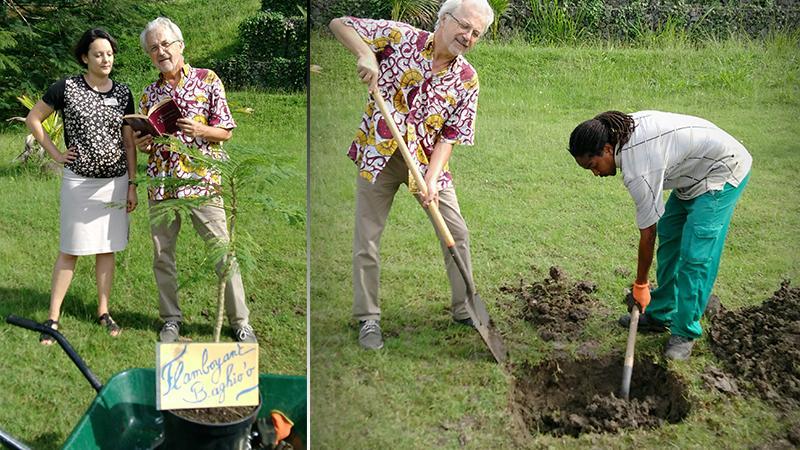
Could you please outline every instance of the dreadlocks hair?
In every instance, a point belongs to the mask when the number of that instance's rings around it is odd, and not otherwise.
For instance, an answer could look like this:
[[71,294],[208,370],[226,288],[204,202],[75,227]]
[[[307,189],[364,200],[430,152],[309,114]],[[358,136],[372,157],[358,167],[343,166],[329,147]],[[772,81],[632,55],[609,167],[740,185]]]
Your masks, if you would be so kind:
[[627,142],[635,127],[634,119],[630,115],[617,111],[606,111],[578,125],[570,135],[569,146],[569,152],[573,157],[594,156],[601,156],[605,145],[609,144],[616,149],[618,144],[620,149]]

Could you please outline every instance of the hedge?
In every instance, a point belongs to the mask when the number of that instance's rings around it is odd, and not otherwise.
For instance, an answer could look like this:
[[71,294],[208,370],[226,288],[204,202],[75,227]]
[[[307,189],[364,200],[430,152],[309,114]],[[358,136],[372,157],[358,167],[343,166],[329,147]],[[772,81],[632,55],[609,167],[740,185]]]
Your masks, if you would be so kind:
[[[647,33],[660,32],[667,28],[686,33],[698,39],[717,39],[744,34],[753,37],[762,37],[773,31],[797,32],[800,21],[800,4],[795,0],[510,0],[508,9],[499,17],[499,37],[504,38],[521,35],[533,41],[541,40],[536,33],[542,31],[542,26],[549,27],[551,33],[561,26],[570,25],[577,27],[576,33],[583,39],[609,39],[627,41],[634,41]],[[391,2],[376,0],[311,0],[309,13],[312,27],[325,30],[331,18],[347,15],[374,18],[391,18]],[[423,26],[429,30],[433,28],[433,23]],[[562,12],[563,17],[552,17]]]
[[302,90],[307,83],[306,73],[308,46],[308,33],[306,17],[299,15],[302,11],[298,2],[290,2],[275,0],[262,0],[262,11],[242,22],[239,27],[240,50],[233,56],[213,63],[214,68],[226,81],[226,86],[232,89],[254,88],[293,91]]

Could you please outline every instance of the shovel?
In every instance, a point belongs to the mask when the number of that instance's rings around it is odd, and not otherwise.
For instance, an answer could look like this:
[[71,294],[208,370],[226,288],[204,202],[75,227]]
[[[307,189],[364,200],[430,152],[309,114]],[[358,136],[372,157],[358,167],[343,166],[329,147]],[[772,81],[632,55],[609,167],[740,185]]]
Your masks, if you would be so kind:
[[[475,291],[474,283],[460,255],[456,250],[454,240],[436,204],[432,202],[428,207],[436,227],[465,282],[467,293],[466,309],[478,332],[498,363],[503,363],[507,357],[507,353],[504,343],[495,329],[487,311],[485,304]],[[413,161],[407,146],[384,101],[379,92],[370,92],[376,103],[396,142],[410,172],[423,195],[427,195],[427,187],[418,166]]]
[[638,305],[634,304],[631,310],[630,317],[629,331],[623,368],[623,373],[621,391],[621,396],[625,401],[629,400],[630,384],[632,374],[635,344],[640,312],[639,313]]

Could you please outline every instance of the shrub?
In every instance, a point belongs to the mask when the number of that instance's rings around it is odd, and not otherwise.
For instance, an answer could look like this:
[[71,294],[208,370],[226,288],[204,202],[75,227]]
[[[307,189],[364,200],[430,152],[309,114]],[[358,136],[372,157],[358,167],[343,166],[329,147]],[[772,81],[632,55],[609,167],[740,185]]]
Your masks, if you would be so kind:
[[[294,91],[303,89],[306,83],[307,52],[308,48],[307,39],[308,33],[305,16],[288,17],[277,11],[262,11],[242,22],[239,27],[240,51],[235,55],[223,60],[212,63],[218,74],[226,80],[226,84],[229,88],[238,89],[249,88]],[[262,7],[270,2],[264,1]]]
[[330,21],[335,18],[345,16],[353,16],[365,18],[375,18],[390,19],[392,10],[392,2],[384,0],[311,0],[309,12],[309,16],[311,27],[326,29]]
[[271,11],[267,12],[261,12],[241,23],[239,27],[239,34],[244,53],[261,60],[273,57],[295,58],[305,53],[307,47],[306,40],[306,25],[304,17],[285,17],[282,13]]
[[260,11],[270,11],[280,13],[285,16],[289,17],[301,15],[302,8],[306,7],[306,1],[288,0],[262,0]]
[[577,34],[577,40],[601,39],[650,45],[670,38],[691,40],[722,39],[744,35],[757,38],[765,37],[774,31],[793,32],[800,24],[800,6],[795,2],[786,0],[511,0],[510,12],[502,17],[506,35],[523,32],[531,42],[571,42],[575,39],[563,39]]
[[252,59],[244,55],[236,55],[215,63],[215,69],[221,77],[224,76],[226,84],[230,89],[239,89],[248,88],[293,91],[303,90],[306,82],[306,67],[305,58],[288,59],[281,57],[275,57],[261,61]]
[[150,67],[148,61],[136,42],[135,47],[128,46],[122,37],[130,35],[138,36],[142,26],[151,15],[150,6],[135,0],[95,0],[90,2],[58,0],[19,0],[12,2],[0,2],[0,105],[0,119],[24,114],[25,110],[15,97],[20,95],[39,96],[54,82],[66,76],[84,71],[72,57],[72,48],[82,34],[91,26],[101,26],[117,39],[120,45],[119,54],[125,56],[116,59],[113,76],[117,81],[126,82],[126,74],[131,73],[133,67]]

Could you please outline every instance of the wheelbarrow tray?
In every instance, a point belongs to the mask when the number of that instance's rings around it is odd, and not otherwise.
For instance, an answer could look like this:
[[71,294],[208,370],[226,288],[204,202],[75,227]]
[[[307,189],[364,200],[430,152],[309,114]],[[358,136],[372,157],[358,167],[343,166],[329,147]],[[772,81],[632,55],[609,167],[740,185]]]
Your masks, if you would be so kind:
[[[156,409],[155,369],[149,368],[134,368],[114,375],[101,389],[64,444],[63,449],[152,449],[162,441],[164,428],[162,413]],[[306,438],[306,378],[302,376],[259,374],[259,388],[262,404],[258,418],[269,418],[271,410],[280,410],[295,423],[293,430],[304,442]]]

